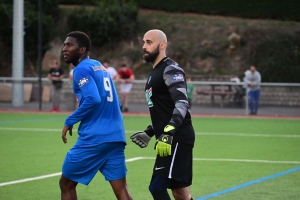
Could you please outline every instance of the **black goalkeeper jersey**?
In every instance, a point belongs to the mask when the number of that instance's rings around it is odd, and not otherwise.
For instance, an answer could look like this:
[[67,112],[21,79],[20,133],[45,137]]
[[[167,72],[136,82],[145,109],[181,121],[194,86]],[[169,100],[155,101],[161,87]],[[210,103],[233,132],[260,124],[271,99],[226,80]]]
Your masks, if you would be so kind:
[[145,87],[145,91],[146,97],[150,112],[152,122],[152,126],[157,139],[164,131],[164,127],[169,124],[173,125],[176,129],[176,132],[173,138],[173,142],[178,142],[193,145],[195,140],[195,135],[191,120],[191,116],[188,110],[188,103],[186,89],[186,81],[185,74],[182,68],[174,61],[167,57],[164,57],[155,67],[152,71],[148,79]]

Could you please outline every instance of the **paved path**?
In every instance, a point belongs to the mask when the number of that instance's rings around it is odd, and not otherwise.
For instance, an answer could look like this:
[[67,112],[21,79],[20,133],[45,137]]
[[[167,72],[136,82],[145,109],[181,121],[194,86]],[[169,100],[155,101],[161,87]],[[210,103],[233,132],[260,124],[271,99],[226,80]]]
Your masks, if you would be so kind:
[[[207,106],[193,105],[191,112],[192,114],[215,115],[245,115],[245,108],[227,108],[213,107]],[[300,107],[270,107],[264,106],[259,108],[258,115],[263,116],[291,116],[300,117]],[[4,110],[8,111],[9,110],[15,111],[19,110],[26,111],[39,111],[39,103],[37,102],[24,103],[24,105],[20,107],[13,107],[11,103],[0,102],[0,110]],[[129,112],[140,113],[147,113],[149,112],[148,108],[146,104],[135,104],[131,103],[133,104],[129,104]],[[42,103],[42,111],[50,111],[51,107],[52,107],[51,103]],[[67,108],[64,102],[61,105],[61,111],[67,111]]]

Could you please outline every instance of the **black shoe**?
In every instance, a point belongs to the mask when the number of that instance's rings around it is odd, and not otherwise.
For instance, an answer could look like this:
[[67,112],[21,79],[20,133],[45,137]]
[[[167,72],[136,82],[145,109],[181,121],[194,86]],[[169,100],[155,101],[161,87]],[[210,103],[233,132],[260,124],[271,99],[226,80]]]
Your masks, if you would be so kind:
[[127,107],[124,107],[123,112],[128,112],[129,111]]

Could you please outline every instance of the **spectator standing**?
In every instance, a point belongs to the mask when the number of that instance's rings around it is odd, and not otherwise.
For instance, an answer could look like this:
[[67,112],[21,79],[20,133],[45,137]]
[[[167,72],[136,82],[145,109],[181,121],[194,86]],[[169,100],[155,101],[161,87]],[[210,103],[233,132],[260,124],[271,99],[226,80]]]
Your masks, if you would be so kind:
[[52,95],[52,100],[53,106],[51,110],[52,111],[59,111],[60,102],[62,85],[63,83],[62,78],[63,80],[64,74],[63,69],[61,69],[57,60],[53,60],[53,65],[50,69],[48,74],[48,78],[52,81],[52,87],[51,91]]
[[107,70],[107,71],[113,80],[115,80],[118,73],[115,69],[114,67],[110,66],[108,61],[105,60],[103,63],[103,65]]
[[191,109],[192,105],[192,101],[193,95],[194,85],[192,83],[192,79],[193,78],[189,77],[187,79],[187,94],[189,106],[189,110]]
[[255,66],[251,66],[249,71],[248,69],[245,73],[244,81],[247,87],[247,91],[249,95],[250,101],[249,99],[250,114],[254,115],[257,114],[258,106],[259,108],[260,90],[261,76],[259,72],[257,70]]
[[128,64],[123,63],[122,65],[121,63],[121,68],[118,72],[116,79],[117,80],[121,83],[120,88],[122,97],[121,98],[121,108],[122,112],[128,112],[128,94],[130,93],[132,86],[132,82],[134,79],[134,75],[132,71],[127,65]]

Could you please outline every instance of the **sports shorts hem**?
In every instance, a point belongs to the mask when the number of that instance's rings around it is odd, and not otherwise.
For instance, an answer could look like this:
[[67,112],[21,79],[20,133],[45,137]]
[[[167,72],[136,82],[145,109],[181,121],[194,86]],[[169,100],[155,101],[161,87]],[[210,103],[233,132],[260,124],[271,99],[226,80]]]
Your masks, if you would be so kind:
[[72,181],[88,185],[97,173],[99,170],[107,181],[118,180],[124,178],[126,175],[127,171],[125,163],[125,154],[124,156],[125,142],[110,142],[108,143],[104,143],[97,146],[89,147],[78,147],[74,146],[67,154],[64,163],[62,167],[62,172],[63,176]]
[[[153,170],[153,176],[159,176],[168,178],[171,180],[170,185],[173,188],[180,188],[190,186],[192,183],[193,157],[192,153],[193,149],[193,146],[181,143],[173,143],[172,146],[172,154],[169,156],[165,157],[161,157],[157,155],[155,163]],[[173,187],[172,185],[172,181],[174,181]]]

